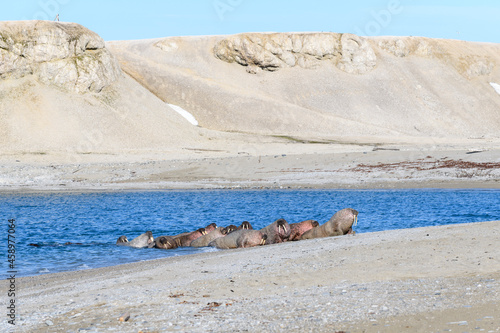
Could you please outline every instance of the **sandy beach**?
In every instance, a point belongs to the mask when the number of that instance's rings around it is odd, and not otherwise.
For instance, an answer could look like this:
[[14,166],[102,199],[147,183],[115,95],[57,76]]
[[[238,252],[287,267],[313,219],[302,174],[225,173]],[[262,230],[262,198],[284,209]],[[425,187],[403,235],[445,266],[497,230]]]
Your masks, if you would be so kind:
[[286,143],[273,143],[248,144],[239,150],[235,147],[213,152],[207,149],[187,150],[165,154],[161,157],[157,154],[81,154],[79,163],[69,163],[63,154],[41,154],[6,155],[0,156],[0,191],[6,192],[19,191],[145,190],[164,189],[235,189],[338,188],[500,188],[500,152],[495,143],[476,145],[455,145],[433,147],[402,145],[357,145]]
[[[497,245],[500,240],[500,221],[387,231],[285,243],[247,249],[223,250],[111,267],[22,278],[17,281],[19,287],[17,332],[256,332],[260,331],[277,332],[494,332],[500,331],[500,262]],[[118,319],[125,314],[131,318],[123,322]],[[10,329],[4,321],[2,331]],[[2,293],[6,292],[3,282]]]

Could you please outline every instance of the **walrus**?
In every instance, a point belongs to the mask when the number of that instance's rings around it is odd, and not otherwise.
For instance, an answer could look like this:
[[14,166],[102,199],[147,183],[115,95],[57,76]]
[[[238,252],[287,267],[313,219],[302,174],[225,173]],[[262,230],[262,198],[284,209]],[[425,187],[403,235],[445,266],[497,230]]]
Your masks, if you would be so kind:
[[234,225],[230,225],[225,228],[226,230],[226,234],[230,233],[236,230],[240,230],[244,229],[249,230],[253,230],[253,228],[249,222],[247,221],[245,221],[238,227]]
[[196,239],[191,242],[190,245],[192,247],[203,247],[208,246],[209,243],[214,240],[218,238],[226,236],[227,232],[226,228],[218,227],[211,232]]
[[327,237],[334,236],[344,235],[350,233],[354,233],[352,226],[357,224],[357,219],[358,211],[351,208],[346,208],[337,212],[331,217],[329,221],[317,227],[311,229],[303,234],[299,239],[306,239]]
[[190,232],[180,234],[173,236],[172,236],[178,247],[186,247],[190,246],[191,242],[202,236],[206,235],[207,233],[206,229],[204,228],[200,228],[200,229]]
[[285,219],[279,219],[271,224],[259,230],[263,233],[267,235],[266,244],[271,244],[280,243],[288,240],[291,231],[290,226]]
[[253,228],[249,221],[245,221],[236,229],[240,230],[242,229],[253,230]]
[[151,244],[150,247],[154,247],[160,249],[175,249],[178,247],[176,242],[173,237],[169,236],[162,236],[155,238],[154,243]]
[[238,227],[235,225],[230,225],[224,228],[225,229],[225,233],[228,234],[236,230],[238,230]]
[[207,234],[211,232],[217,228],[217,224],[216,223],[212,223],[210,224],[204,228]]
[[131,246],[129,247],[139,248],[143,248],[148,247],[151,243],[155,242],[151,231],[147,231],[147,232],[142,234],[131,241],[128,241],[128,240],[126,236],[120,236],[117,241],[115,245]]
[[218,238],[209,243],[208,246],[215,247],[219,249],[224,249],[243,248],[264,245],[268,236],[257,230],[252,230],[240,229],[232,232],[223,237]]
[[126,243],[128,242],[128,238],[124,235],[123,235],[121,236],[120,236],[116,242],[116,245],[125,245],[121,243]]
[[290,235],[288,239],[290,241],[294,241],[299,240],[302,235],[307,231],[315,227],[319,226],[318,222],[314,220],[307,220],[302,222],[294,223],[290,224],[290,228],[291,230]]

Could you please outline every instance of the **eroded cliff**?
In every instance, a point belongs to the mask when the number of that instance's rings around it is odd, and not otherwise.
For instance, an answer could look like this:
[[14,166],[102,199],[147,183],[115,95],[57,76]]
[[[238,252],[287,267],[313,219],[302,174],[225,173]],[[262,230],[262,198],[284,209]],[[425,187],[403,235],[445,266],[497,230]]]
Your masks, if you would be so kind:
[[321,61],[331,61],[340,69],[348,73],[363,74],[373,69],[376,64],[376,56],[371,46],[364,38],[351,34],[329,33],[247,33],[230,36],[216,43],[214,53],[217,58],[230,63],[234,62],[248,67],[247,71],[254,74],[259,69],[270,71],[274,71],[282,68],[299,66],[303,68],[313,68],[318,66]]
[[42,83],[56,86],[76,92],[99,92],[105,87],[116,81],[121,72],[119,65],[112,54],[106,49],[105,44],[101,37],[95,33],[80,25],[72,23],[41,21],[17,21],[13,22],[0,22],[0,79],[18,79],[32,74]]

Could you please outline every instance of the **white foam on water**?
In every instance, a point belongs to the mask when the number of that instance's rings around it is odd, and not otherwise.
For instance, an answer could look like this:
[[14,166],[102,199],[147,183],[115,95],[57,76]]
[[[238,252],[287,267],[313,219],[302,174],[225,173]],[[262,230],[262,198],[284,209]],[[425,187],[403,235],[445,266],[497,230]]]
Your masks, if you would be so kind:
[[179,106],[171,104],[168,104],[172,109],[178,113],[192,124],[192,125],[197,126],[198,126],[198,122],[193,115]]
[[499,95],[500,95],[500,84],[494,83],[495,82],[490,82],[490,84]]
[[201,247],[203,248],[199,248],[201,253],[202,252],[204,253],[207,252],[219,252],[220,250],[214,247]]

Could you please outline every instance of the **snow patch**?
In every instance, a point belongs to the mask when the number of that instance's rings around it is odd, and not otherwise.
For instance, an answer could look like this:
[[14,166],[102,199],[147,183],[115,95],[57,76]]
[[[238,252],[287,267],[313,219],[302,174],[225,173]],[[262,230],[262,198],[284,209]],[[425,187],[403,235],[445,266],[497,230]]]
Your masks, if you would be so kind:
[[194,126],[198,126],[198,122],[193,115],[179,106],[171,104],[168,104],[172,109],[178,113]]
[[500,95],[500,84],[494,83],[495,82],[490,82],[490,84],[499,95]]

